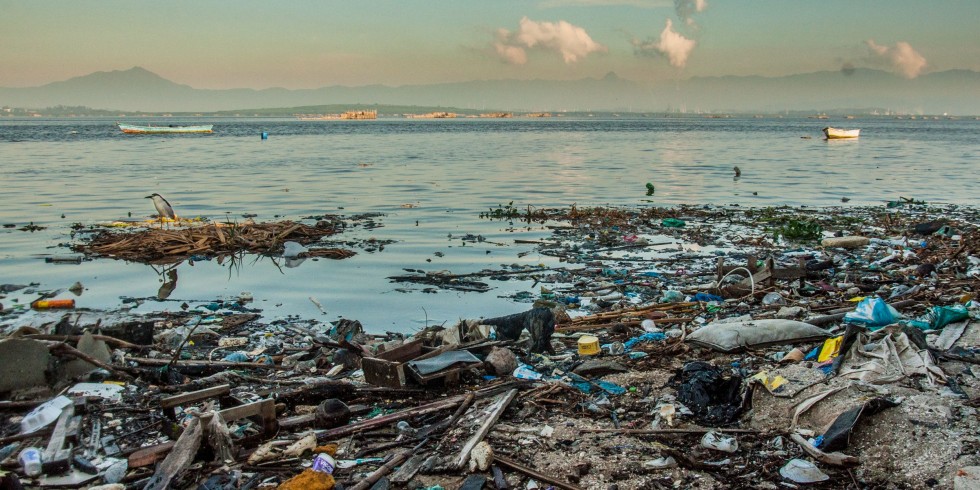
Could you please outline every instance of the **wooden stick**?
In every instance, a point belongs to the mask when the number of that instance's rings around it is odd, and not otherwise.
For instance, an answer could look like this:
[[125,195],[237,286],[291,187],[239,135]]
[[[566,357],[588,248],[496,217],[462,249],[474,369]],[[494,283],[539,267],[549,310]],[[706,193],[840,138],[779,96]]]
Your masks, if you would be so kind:
[[554,477],[536,471],[520,464],[510,459],[495,453],[494,460],[497,464],[525,474],[535,479],[565,490],[584,490],[582,487],[562,481]]
[[493,408],[491,413],[473,436],[463,446],[456,462],[453,467],[460,470],[468,461],[472,450],[478,443],[482,441],[491,428],[496,422],[518,393],[516,388],[506,393],[496,404]]
[[317,436],[318,442],[321,442],[346,436],[359,432],[376,429],[396,422],[402,420],[417,416],[424,415],[450,409],[454,407],[463,401],[462,395],[443,400],[418,407],[414,407],[360,422],[332,429],[317,432]]
[[389,461],[380,467],[363,480],[351,487],[349,487],[349,490],[366,490],[368,489],[385,475],[393,471],[396,467],[400,465],[412,455],[414,451],[412,450],[405,450],[395,455],[395,456]]
[[100,360],[88,355],[65,343],[54,343],[49,346],[49,350],[54,354],[77,358],[98,367],[106,370],[121,378],[129,380],[133,378],[126,371],[139,373],[130,367],[123,367],[117,368]]
[[613,429],[591,428],[582,428],[579,432],[596,433],[617,433],[622,434],[645,435],[668,434],[698,434],[710,432],[729,433],[761,433],[762,431],[755,429],[731,428],[700,428],[666,429]]
[[[269,364],[221,361],[178,360],[172,366],[177,367],[223,368],[240,369],[259,369],[290,370],[292,368]],[[170,365],[171,361],[167,359],[159,359],[132,357],[126,357],[127,360],[141,364],[151,366],[159,366]]]
[[[142,346],[109,336],[97,334],[93,334],[92,338],[96,340],[100,340],[116,347],[130,349],[140,350],[149,348],[152,346]],[[69,341],[77,343],[81,337],[77,335],[60,335],[38,334],[23,335],[23,338],[42,340],[49,340],[62,342]]]

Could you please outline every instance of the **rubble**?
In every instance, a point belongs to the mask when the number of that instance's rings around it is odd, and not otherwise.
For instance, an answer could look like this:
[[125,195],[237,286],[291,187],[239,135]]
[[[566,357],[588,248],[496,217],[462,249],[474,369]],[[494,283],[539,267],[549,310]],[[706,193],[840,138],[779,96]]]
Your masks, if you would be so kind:
[[[550,223],[554,236],[537,244],[539,252],[561,258],[566,267],[517,267],[466,275],[418,273],[392,279],[457,289],[469,283],[534,276],[538,291],[516,299],[531,304],[509,316],[485,319],[477,312],[461,312],[458,325],[429,327],[412,335],[369,332],[357,321],[263,323],[260,314],[217,304],[208,323],[193,309],[109,323],[99,312],[81,312],[39,329],[9,328],[1,342],[0,463],[7,487],[110,488],[552,488],[575,489],[642,488],[964,488],[978,478],[980,382],[980,304],[980,233],[977,209],[906,202],[893,207],[826,210],[689,207],[672,208],[531,210],[508,218]],[[141,261],[165,260],[167,253],[229,253],[213,243],[182,237],[185,245],[148,249]],[[76,248],[85,254],[122,256],[118,242]],[[155,230],[156,237],[135,239],[155,243],[172,230]],[[228,239],[227,230],[194,231]],[[281,247],[285,234],[266,232]]]

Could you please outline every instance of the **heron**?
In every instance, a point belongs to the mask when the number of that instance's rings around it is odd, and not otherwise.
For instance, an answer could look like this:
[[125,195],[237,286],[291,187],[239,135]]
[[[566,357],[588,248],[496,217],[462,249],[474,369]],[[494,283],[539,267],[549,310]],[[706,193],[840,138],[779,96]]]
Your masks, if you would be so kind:
[[168,201],[158,193],[154,193],[144,198],[152,199],[153,204],[162,222],[166,219],[175,220],[177,219],[176,213]]

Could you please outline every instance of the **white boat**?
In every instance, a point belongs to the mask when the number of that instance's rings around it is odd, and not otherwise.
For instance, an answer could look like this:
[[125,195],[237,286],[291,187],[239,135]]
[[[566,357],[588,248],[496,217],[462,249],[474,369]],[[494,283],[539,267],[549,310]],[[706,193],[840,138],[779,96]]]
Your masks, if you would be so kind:
[[829,127],[824,127],[823,131],[827,139],[851,139],[859,137],[860,129],[844,129]]
[[183,133],[211,133],[213,125],[177,126],[173,125],[165,126],[143,126],[118,123],[117,124],[124,133],[131,134],[160,134]]

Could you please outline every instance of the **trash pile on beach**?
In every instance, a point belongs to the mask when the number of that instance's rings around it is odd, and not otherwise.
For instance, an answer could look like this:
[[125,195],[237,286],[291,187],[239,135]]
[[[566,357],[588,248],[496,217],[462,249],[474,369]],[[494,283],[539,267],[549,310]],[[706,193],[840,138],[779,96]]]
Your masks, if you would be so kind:
[[487,291],[486,280],[534,279],[536,289],[516,294],[514,315],[485,319],[480,312],[460,311],[458,323],[431,326],[413,334],[371,331],[355,319],[262,321],[260,314],[229,302],[109,322],[98,312],[71,312],[43,327],[9,327],[0,343],[0,465],[4,487],[260,489],[353,489],[926,488],[977,488],[980,483],[980,303],[980,222],[978,209],[900,201],[881,208],[839,209],[703,207],[631,209],[596,208],[498,213],[497,219],[547,221],[553,236],[534,244],[541,253],[561,258],[566,267],[507,266],[472,275],[419,270],[391,281],[419,282],[438,288]]

